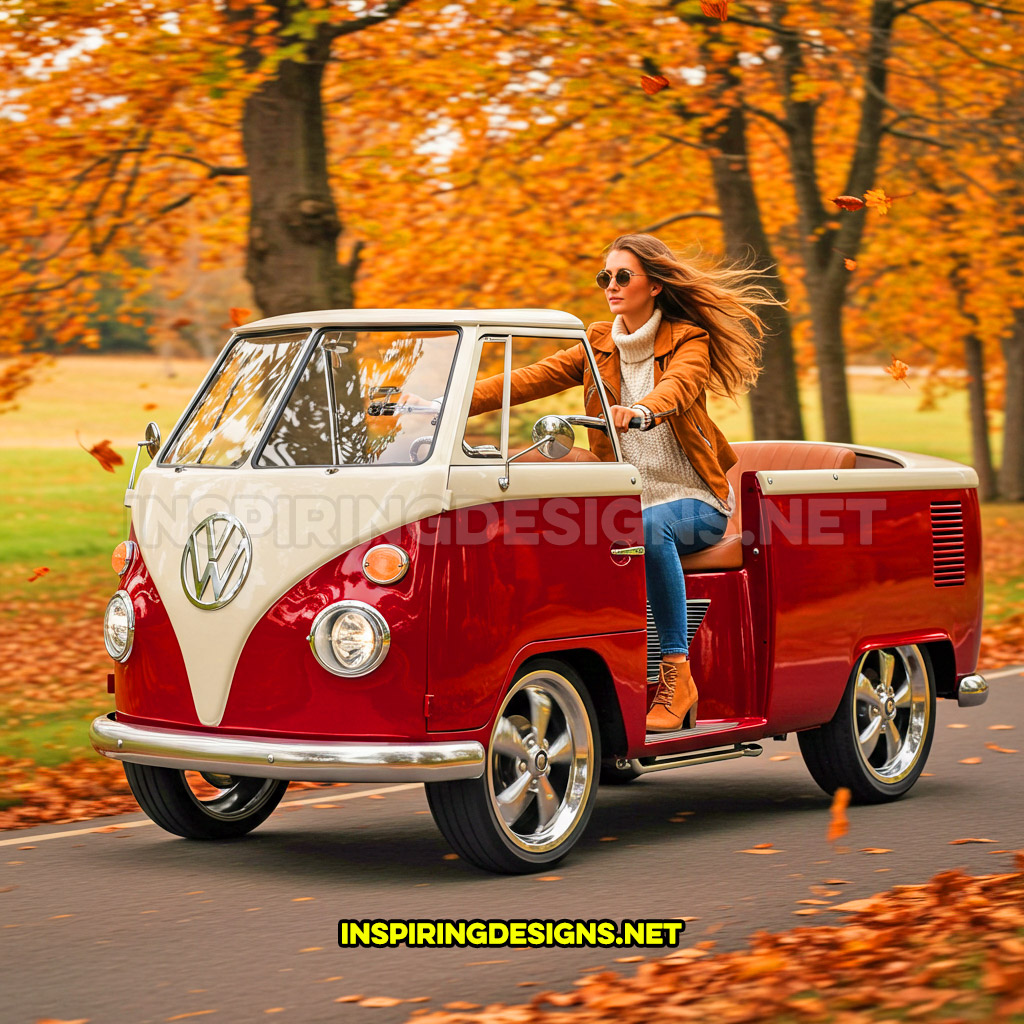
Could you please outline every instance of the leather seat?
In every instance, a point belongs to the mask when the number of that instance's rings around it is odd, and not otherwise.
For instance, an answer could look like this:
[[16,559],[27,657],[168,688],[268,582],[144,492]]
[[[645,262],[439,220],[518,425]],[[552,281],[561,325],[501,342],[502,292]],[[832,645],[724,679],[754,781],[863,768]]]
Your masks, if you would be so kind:
[[741,568],[743,563],[742,528],[740,502],[740,482],[742,474],[749,471],[816,469],[850,469],[855,467],[856,455],[852,450],[836,445],[802,442],[755,441],[734,443],[733,447],[738,456],[738,462],[726,473],[735,493],[737,506],[720,541],[702,551],[680,558],[684,571],[710,571]]

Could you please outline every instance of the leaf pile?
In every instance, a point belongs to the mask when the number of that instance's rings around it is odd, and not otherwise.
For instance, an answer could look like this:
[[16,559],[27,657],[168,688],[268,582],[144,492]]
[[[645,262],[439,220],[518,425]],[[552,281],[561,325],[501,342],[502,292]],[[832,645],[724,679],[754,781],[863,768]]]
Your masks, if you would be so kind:
[[924,885],[905,885],[849,905],[852,923],[754,935],[749,950],[710,956],[710,940],[641,965],[635,977],[624,978],[610,971],[585,976],[570,993],[541,992],[526,1006],[489,1005],[478,1013],[413,1011],[417,1024],[588,1024],[615,1019],[623,1024],[681,1021],[745,1024],[766,1021],[834,1022],[838,1024],[879,1024],[891,1021],[1019,1021],[1024,1015],[1024,853],[1017,853],[1016,873],[973,877],[956,870],[943,872]]

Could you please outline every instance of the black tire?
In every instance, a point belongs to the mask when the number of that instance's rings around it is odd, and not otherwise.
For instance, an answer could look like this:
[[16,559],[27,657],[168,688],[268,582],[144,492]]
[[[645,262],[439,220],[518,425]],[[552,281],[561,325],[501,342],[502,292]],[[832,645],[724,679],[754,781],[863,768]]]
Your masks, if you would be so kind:
[[831,721],[821,727],[797,733],[801,752],[814,781],[830,796],[840,787],[848,788],[855,803],[877,803],[897,799],[910,790],[924,769],[934,735],[936,711],[935,679],[933,666],[926,647],[914,645],[866,651],[853,668],[840,705]]
[[[488,745],[486,769],[479,779],[425,784],[428,804],[437,826],[460,857],[485,870],[510,874],[525,874],[549,868],[562,859],[582,836],[592,812],[598,786],[600,738],[594,706],[583,683],[570,667],[552,659],[532,661],[514,682],[497,715]],[[505,806],[508,820],[499,810]]]
[[124,762],[125,773],[132,792],[144,812],[157,824],[170,833],[190,839],[217,840],[237,838],[246,834],[266,820],[279,803],[287,788],[288,781],[205,774],[201,777],[218,791],[206,800],[194,791],[186,772],[176,769]]
[[600,772],[600,785],[607,786],[626,785],[641,777],[641,773],[630,766],[623,768],[617,767],[614,760],[606,760],[601,763]]

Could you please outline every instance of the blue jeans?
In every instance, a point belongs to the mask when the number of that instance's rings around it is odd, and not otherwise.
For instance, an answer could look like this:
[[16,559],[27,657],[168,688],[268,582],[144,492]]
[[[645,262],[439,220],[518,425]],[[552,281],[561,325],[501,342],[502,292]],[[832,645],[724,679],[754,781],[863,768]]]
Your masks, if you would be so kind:
[[663,654],[688,654],[685,582],[679,556],[695,553],[712,545],[723,536],[728,520],[726,515],[709,504],[694,498],[684,498],[647,507],[643,512],[647,595],[659,635]]

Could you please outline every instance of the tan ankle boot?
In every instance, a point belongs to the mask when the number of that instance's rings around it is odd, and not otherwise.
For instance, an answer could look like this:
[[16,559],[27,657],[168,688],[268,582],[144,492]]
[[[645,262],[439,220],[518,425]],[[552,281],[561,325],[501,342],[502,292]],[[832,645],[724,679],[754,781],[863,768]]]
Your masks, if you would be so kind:
[[671,661],[663,660],[660,664],[659,686],[651,709],[646,718],[646,728],[648,732],[674,731],[683,728],[693,728],[696,724],[698,692],[690,671],[689,661]]

